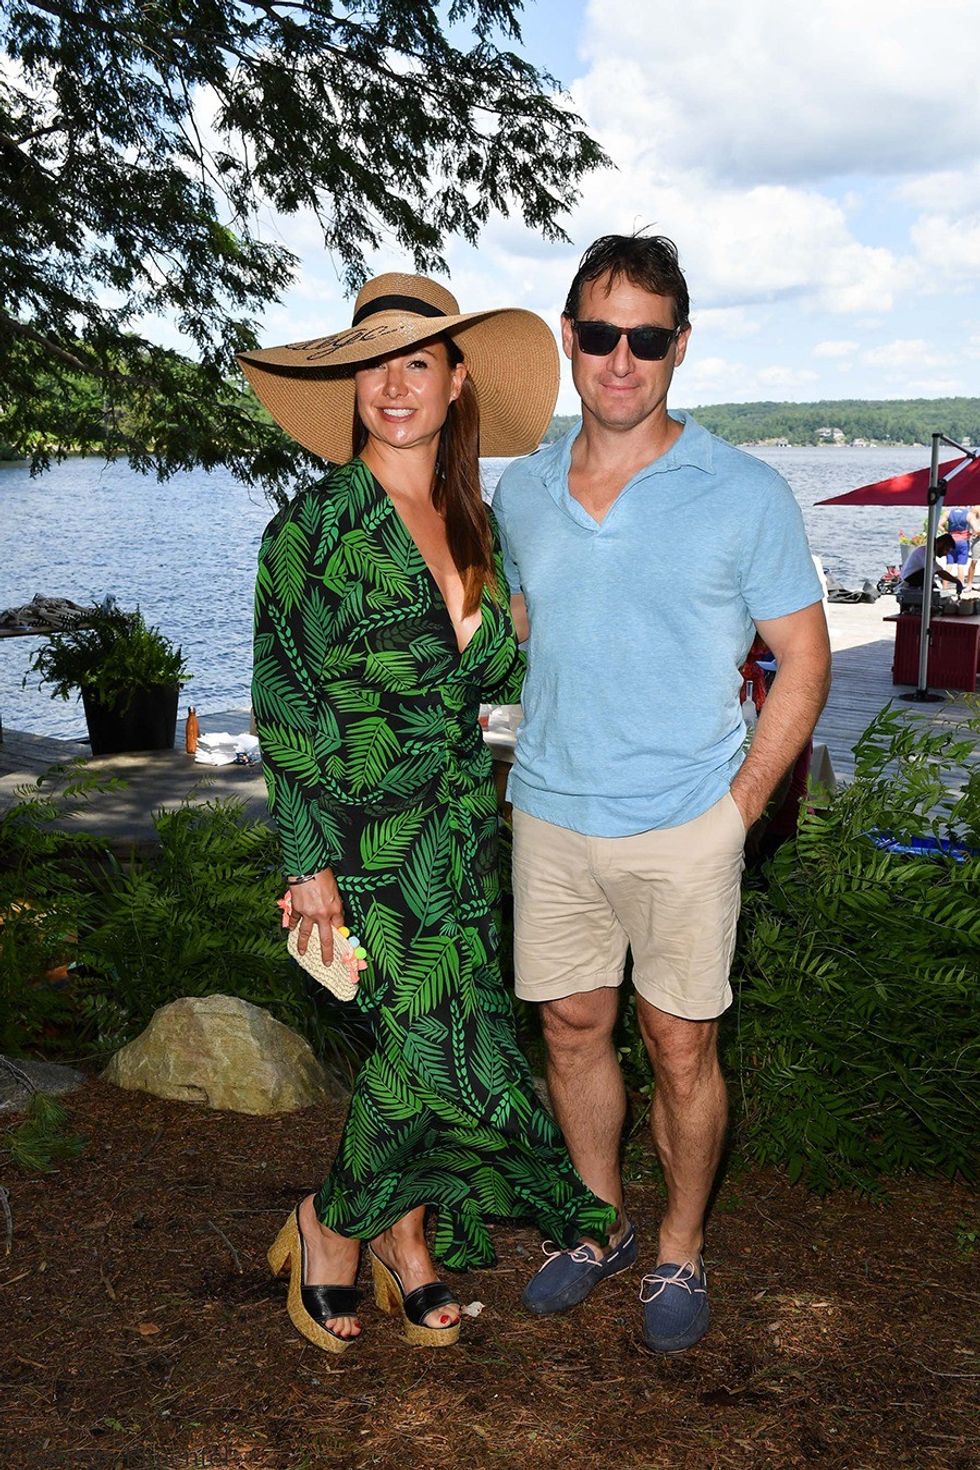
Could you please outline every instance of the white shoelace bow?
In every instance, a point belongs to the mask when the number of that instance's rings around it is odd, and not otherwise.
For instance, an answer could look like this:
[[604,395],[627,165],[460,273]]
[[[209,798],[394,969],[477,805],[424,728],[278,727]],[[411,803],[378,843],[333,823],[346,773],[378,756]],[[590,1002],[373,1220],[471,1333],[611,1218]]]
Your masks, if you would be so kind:
[[591,1253],[589,1248],[581,1245],[571,1250],[560,1248],[554,1241],[546,1240],[542,1243],[542,1250],[546,1257],[544,1264],[539,1268],[539,1272],[544,1269],[553,1260],[560,1256],[567,1256],[575,1262],[594,1266],[599,1266],[603,1263],[601,1258],[597,1260]]
[[[641,1303],[647,1304],[658,1298],[668,1286],[677,1286],[682,1288],[690,1294],[706,1294],[706,1286],[701,1284],[700,1279],[703,1272],[703,1266],[700,1270],[690,1261],[681,1265],[673,1275],[666,1276],[656,1272],[645,1276],[641,1281],[640,1296]],[[646,1294],[648,1285],[657,1288]]]

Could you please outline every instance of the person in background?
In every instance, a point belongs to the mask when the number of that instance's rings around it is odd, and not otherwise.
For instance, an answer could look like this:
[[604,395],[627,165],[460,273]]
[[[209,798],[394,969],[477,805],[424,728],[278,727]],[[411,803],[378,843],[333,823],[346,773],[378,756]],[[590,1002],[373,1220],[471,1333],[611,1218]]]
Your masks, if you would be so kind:
[[538,1103],[499,965],[497,808],[489,755],[478,722],[480,703],[519,700],[523,673],[494,525],[481,496],[478,454],[515,455],[536,446],[550,421],[558,385],[558,354],[548,325],[527,310],[462,313],[447,289],[426,278],[390,272],[361,288],[350,327],[316,340],[245,354],[239,359],[259,398],[284,429],[335,467],[281,510],[263,533],[257,577],[253,706],[301,951],[316,926],[322,956],[331,959],[333,926],[355,928],[369,956],[355,1002],[371,1020],[375,1045],[356,1077],[345,1127],[329,1174],[286,1220],[268,1255],[275,1273],[290,1267],[288,1314],[302,1336],[330,1352],[345,1351],[360,1332],[355,1285],[362,1242],[368,1242],[377,1304],[401,1319],[404,1338],[421,1347],[449,1347],[460,1333],[457,1293],[436,1279],[424,1231],[427,1206],[438,1211],[433,1253],[454,1269],[493,1264],[487,1217],[530,1218],[558,1242],[607,1231],[615,1214],[577,1176],[554,1122]]
[[[529,667],[509,793],[514,809],[515,970],[519,997],[540,1003],[553,1105],[579,1173],[598,1195],[617,1204],[618,1221],[607,1249],[585,1233],[577,1248],[552,1255],[525,1289],[524,1302],[533,1313],[563,1312],[638,1259],[636,1234],[626,1211],[618,1157],[627,1099],[613,1038],[627,947],[632,950],[638,1021],[655,1076],[652,1127],[668,1190],[654,1266],[641,1285],[644,1339],[656,1351],[678,1351],[702,1338],[710,1322],[703,1252],[705,1216],[726,1133],[728,1100],[717,1056],[718,1018],[733,999],[728,974],[735,941],[746,835],[810,737],[829,688],[829,644],[820,588],[794,494],[774,469],[708,433],[687,414],[667,411],[668,390],[690,342],[689,296],[673,243],[662,237],[609,235],[587,249],[572,283],[562,319],[562,339],[582,406],[582,421],[558,441],[506,469],[494,495],[519,633],[529,634]],[[744,760],[739,668],[757,630],[777,657],[778,671]],[[677,549],[690,543],[692,525],[711,524],[716,547],[710,579],[693,580]]]
[[[928,546],[924,543],[912,549],[901,568],[901,587],[913,589],[922,589],[924,580]],[[959,595],[962,590],[960,579],[940,565],[939,558],[949,556],[955,549],[955,539],[950,532],[942,532],[935,540],[933,545],[934,557],[933,571],[935,576],[954,587]]]
[[973,580],[977,565],[980,560],[980,504],[968,508],[968,525],[970,534],[969,547],[969,559],[964,577],[964,591],[973,591]]
[[[953,538],[954,544],[952,550],[946,554],[946,564],[965,568],[970,561],[970,550],[971,536],[970,523],[971,507],[953,506],[944,509],[939,522],[939,530],[950,534]],[[963,581],[969,580],[964,574]]]

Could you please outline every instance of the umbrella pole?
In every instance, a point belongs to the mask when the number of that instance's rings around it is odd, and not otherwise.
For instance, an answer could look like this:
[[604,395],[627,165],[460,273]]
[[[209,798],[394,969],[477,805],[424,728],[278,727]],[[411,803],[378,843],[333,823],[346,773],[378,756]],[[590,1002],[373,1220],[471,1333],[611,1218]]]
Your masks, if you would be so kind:
[[938,531],[938,525],[943,506],[945,483],[940,481],[938,471],[940,444],[944,437],[941,433],[932,433],[931,471],[928,492],[928,505],[926,554],[922,588],[922,605],[920,625],[918,680],[916,691],[901,697],[910,702],[941,702],[945,696],[931,693],[928,687],[928,661],[931,620],[932,586],[935,562],[934,544]]

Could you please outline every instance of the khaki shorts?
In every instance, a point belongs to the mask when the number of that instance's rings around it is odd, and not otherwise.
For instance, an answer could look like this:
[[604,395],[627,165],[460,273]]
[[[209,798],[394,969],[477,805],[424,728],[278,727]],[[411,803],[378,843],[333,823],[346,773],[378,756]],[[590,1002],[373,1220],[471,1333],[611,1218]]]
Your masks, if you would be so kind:
[[523,1000],[542,1002],[622,984],[627,947],[632,950],[634,987],[650,1004],[670,1014],[695,1021],[718,1017],[732,1003],[729,972],[735,942],[744,860],[745,827],[733,798],[728,793],[698,818],[672,828],[651,830],[624,837],[589,837],[514,810],[513,867],[516,993]]

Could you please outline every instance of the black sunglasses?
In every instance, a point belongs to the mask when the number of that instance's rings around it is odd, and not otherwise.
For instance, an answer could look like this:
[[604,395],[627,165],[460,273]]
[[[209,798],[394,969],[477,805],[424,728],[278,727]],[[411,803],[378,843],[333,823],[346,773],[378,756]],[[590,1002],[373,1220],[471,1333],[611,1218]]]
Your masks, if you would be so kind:
[[606,356],[615,350],[622,336],[626,335],[630,351],[635,358],[646,361],[662,360],[681,330],[680,326],[672,329],[648,325],[624,328],[603,321],[582,321],[574,320],[571,326],[577,337],[580,350],[587,355]]

